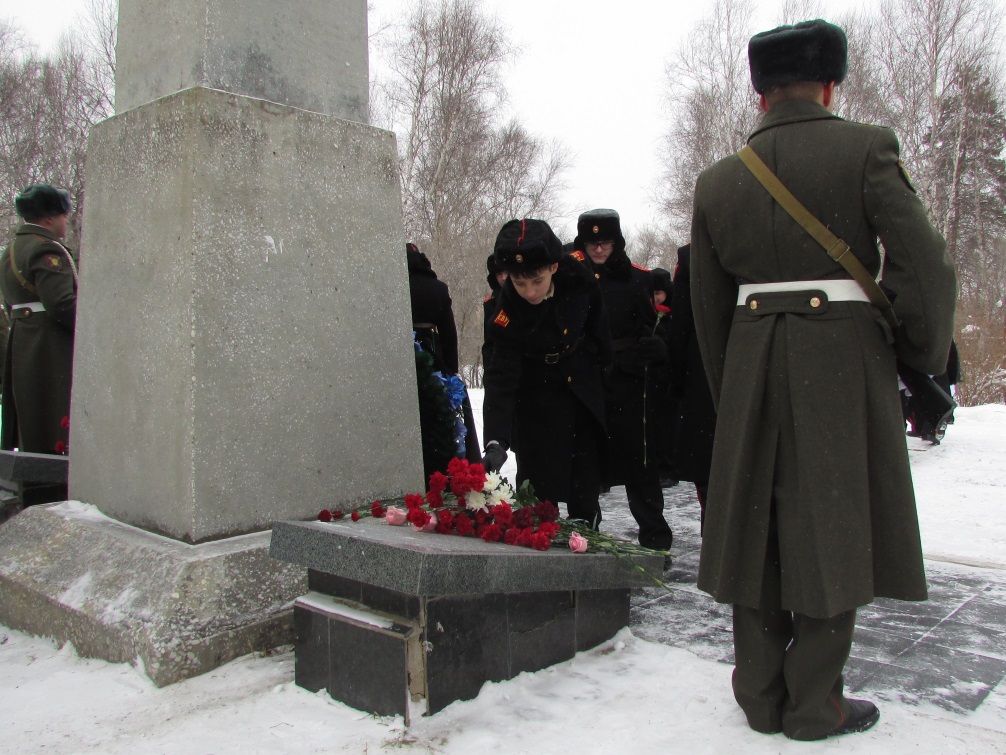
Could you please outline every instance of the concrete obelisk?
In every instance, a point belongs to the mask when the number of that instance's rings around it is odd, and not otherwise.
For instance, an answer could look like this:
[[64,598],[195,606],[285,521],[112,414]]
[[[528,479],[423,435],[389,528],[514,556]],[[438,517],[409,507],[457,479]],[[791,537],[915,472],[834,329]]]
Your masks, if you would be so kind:
[[[115,116],[91,129],[71,416],[70,496],[99,510],[68,503],[24,512],[0,530],[0,540],[18,550],[0,570],[0,587],[16,598],[0,618],[9,625],[72,640],[81,652],[120,661],[139,658],[159,685],[200,672],[243,652],[285,639],[288,603],[304,590],[302,573],[267,558],[268,529],[274,520],[312,517],[320,508],[390,497],[422,488],[422,464],[396,151],[393,134],[366,126],[368,81],[366,0],[120,0]],[[45,553],[30,566],[17,565],[29,553]]]

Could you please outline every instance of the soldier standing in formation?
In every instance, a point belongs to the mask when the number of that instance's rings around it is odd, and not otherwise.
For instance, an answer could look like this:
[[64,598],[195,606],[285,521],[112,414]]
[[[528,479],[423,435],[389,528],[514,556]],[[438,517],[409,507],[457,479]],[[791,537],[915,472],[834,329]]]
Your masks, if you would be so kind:
[[[69,192],[46,184],[28,186],[15,200],[16,211],[24,221],[0,259],[0,286],[10,322],[4,370],[3,392],[2,449],[62,455],[67,452],[77,289],[77,258],[62,242],[66,237],[72,205]],[[25,505],[59,499],[46,486],[22,490],[22,500]]]
[[[847,41],[841,28],[820,20],[760,32],[748,43],[752,81],[766,113],[748,145],[808,211],[851,247],[851,254],[896,294],[894,309],[903,326],[896,337],[847,272],[775,200],[737,154],[704,170],[696,184],[692,230],[692,303],[700,347],[718,412],[698,584],[720,602],[733,604],[735,653],[734,694],[752,729],[807,741],[866,729],[880,717],[873,703],[844,697],[842,673],[851,648],[856,610],[878,596],[923,601],[927,595],[916,509],[898,392],[895,356],[927,374],[943,371],[951,341],[956,290],[955,274],[944,245],[900,164],[898,140],[890,129],[843,121],[831,112],[836,88],[847,71]],[[887,252],[883,264],[878,237]]]
[[515,434],[521,443],[517,460],[517,482],[530,481],[540,499],[566,503],[569,517],[583,520],[596,529],[602,518],[598,498],[605,457],[605,423],[602,368],[610,362],[611,348],[604,305],[597,283],[585,264],[563,253],[561,243],[544,220],[511,220],[501,228],[493,248],[498,268],[510,274],[502,285],[488,330],[489,357],[485,368],[484,436],[487,440],[483,462],[488,471],[498,471],[504,464]]
[[608,315],[615,363],[605,378],[605,412],[607,420],[609,447],[607,484],[612,485],[624,484],[630,510],[639,527],[638,541],[642,546],[658,550],[670,550],[673,533],[663,515],[664,501],[659,476],[657,402],[651,371],[666,362],[667,350],[664,341],[654,333],[656,317],[652,296],[652,281],[648,271],[633,265],[627,256],[618,213],[608,209],[596,209],[579,215],[573,255],[582,257],[585,253],[594,277],[598,280]]

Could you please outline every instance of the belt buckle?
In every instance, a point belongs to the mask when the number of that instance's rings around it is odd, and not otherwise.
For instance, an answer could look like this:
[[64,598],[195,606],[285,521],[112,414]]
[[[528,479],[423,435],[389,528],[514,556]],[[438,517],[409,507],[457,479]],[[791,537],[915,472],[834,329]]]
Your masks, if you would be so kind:
[[553,365],[558,363],[560,355],[559,353],[552,353],[550,354],[546,354],[544,358],[545,364],[549,365]]

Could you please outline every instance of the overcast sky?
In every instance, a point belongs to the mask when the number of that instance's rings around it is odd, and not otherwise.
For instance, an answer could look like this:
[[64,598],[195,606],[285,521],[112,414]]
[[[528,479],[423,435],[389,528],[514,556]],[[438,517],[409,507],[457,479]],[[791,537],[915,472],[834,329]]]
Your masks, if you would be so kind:
[[[668,125],[662,98],[667,87],[663,67],[693,23],[710,12],[711,0],[622,0],[616,2],[593,0],[483,0],[485,5],[510,28],[513,41],[524,48],[521,57],[507,74],[512,110],[531,132],[547,139],[558,138],[568,146],[575,162],[567,177],[566,214],[555,224],[563,239],[574,230],[578,213],[594,207],[611,207],[619,211],[627,230],[654,220],[652,198],[659,176],[658,149]],[[0,17],[13,18],[42,49],[51,46],[84,9],[86,0],[0,0]],[[376,29],[384,21],[394,21],[413,0],[371,0],[371,26]],[[780,22],[782,0],[758,0],[757,29],[770,28]],[[829,12],[875,4],[880,0],[832,0],[827,5]]]

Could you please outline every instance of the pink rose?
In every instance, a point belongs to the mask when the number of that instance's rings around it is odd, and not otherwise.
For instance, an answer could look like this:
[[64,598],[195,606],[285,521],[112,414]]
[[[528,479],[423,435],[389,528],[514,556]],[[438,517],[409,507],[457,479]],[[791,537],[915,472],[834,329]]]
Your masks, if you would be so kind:
[[569,541],[569,549],[575,553],[583,553],[587,551],[588,547],[588,540],[577,532],[573,532],[570,536]]
[[422,526],[416,526],[416,524],[412,524],[413,529],[418,532],[434,532],[438,523],[438,518],[436,512],[429,512],[429,520]]
[[407,514],[405,511],[397,507],[391,506],[386,509],[385,518],[388,524],[396,526],[404,524],[406,520]]

